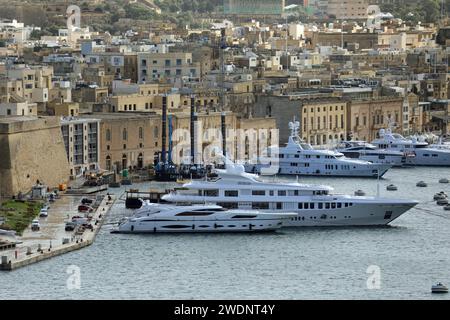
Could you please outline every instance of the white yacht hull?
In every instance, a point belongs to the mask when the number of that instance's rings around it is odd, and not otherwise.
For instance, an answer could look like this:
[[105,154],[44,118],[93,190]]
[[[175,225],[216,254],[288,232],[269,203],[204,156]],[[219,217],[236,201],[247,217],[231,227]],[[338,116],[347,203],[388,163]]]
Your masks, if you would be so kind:
[[[379,199],[364,197],[351,197],[353,198],[331,196],[328,198],[318,198],[306,199],[302,202],[293,200],[283,200],[279,197],[273,201],[263,200],[267,204],[267,208],[253,208],[261,212],[271,212],[284,213],[282,212],[296,213],[298,217],[294,217],[286,221],[283,226],[292,227],[323,227],[346,226],[383,226],[387,225],[418,204],[416,201],[397,201],[390,199]],[[196,200],[191,197],[170,194],[164,197],[168,202],[183,203],[205,203],[216,204],[225,207],[230,204],[235,204],[237,203],[223,198],[218,201],[210,197]],[[244,198],[238,202],[237,209],[244,210],[251,210],[253,202]],[[308,209],[303,208],[299,209],[299,203],[308,204]]]
[[354,204],[354,206],[350,208],[337,209],[334,213],[329,210],[316,210],[316,212],[311,212],[315,210],[307,210],[299,211],[297,217],[288,222],[285,226],[288,227],[333,227],[352,226],[356,227],[373,226],[386,226],[398,218],[407,211],[411,209],[414,206],[410,204],[386,205],[376,205]]
[[[359,154],[359,156],[355,159],[371,162],[377,164],[383,164],[390,165],[396,167],[401,167],[405,165],[406,163],[406,157],[400,156],[393,156],[375,155]],[[354,157],[350,157],[350,154],[344,151],[340,151],[348,157],[352,158]]]
[[421,150],[415,152],[416,156],[411,158],[407,158],[407,164],[417,166],[450,166],[450,150]]
[[215,233],[254,232],[275,231],[283,226],[283,221],[280,219],[256,220],[233,220],[219,220],[213,221],[207,220],[185,221],[174,220],[170,221],[146,221],[134,223],[128,223],[119,227],[114,233],[196,233]]

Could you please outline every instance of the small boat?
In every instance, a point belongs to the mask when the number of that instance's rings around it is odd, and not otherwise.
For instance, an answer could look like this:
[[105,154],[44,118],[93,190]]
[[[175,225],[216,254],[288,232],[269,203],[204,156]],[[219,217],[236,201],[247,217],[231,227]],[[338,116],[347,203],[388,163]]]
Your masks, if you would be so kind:
[[355,191],[355,196],[366,196],[366,193],[362,190],[359,190]]
[[439,180],[439,183],[444,184],[446,184],[450,183],[450,182],[447,178],[443,178]]
[[449,200],[447,199],[442,199],[437,201],[437,205],[441,206],[445,206],[449,204]]
[[432,290],[431,288],[432,293],[448,293],[449,291],[448,287],[441,283],[439,283],[437,284],[432,286]]
[[445,211],[450,211],[450,205],[446,205],[444,208]]
[[398,190],[397,186],[396,186],[392,184],[389,185],[385,188],[389,191],[396,191]]
[[415,185],[418,187],[427,187],[428,186],[426,182],[422,181],[419,182]]
[[433,198],[435,200],[440,200],[447,199],[448,195],[443,192],[442,192],[435,194]]

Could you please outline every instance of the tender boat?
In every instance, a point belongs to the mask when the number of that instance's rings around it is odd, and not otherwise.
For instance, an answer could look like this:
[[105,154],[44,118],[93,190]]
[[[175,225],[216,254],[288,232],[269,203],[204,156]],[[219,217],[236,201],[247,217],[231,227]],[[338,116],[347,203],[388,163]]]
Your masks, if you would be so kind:
[[432,290],[431,288],[432,293],[448,293],[449,291],[449,290],[447,286],[441,283],[439,283],[437,284],[432,286]]
[[[291,135],[286,146],[281,148],[275,147],[268,147],[268,153],[271,156],[262,165],[260,160],[255,164],[250,163],[246,164],[246,171],[252,173],[264,173],[269,172],[284,175],[325,176],[354,177],[366,177],[375,178],[382,177],[392,166],[392,164],[386,164],[374,163],[367,161],[347,158],[343,153],[330,150],[317,150],[300,138],[298,133],[300,125],[298,121],[289,123],[291,130]],[[276,172],[273,172],[272,168],[277,168]]]
[[427,183],[423,181],[419,181],[416,185],[418,187],[424,188],[428,186],[428,185]]
[[386,187],[387,191],[397,191],[398,189],[398,187],[392,184],[391,184]]
[[182,205],[187,204],[200,204],[209,203],[219,205],[227,209],[256,210],[266,212],[294,212],[298,215],[292,218],[287,225],[295,227],[340,226],[382,226],[387,225],[418,204],[416,201],[407,200],[333,194],[333,188],[328,186],[308,185],[296,183],[267,182],[260,179],[257,175],[246,173],[242,165],[235,164],[225,158],[226,169],[214,169],[218,176],[216,179],[194,180],[178,188],[163,196],[162,200],[170,203]]
[[246,210],[228,210],[219,206],[211,205],[176,206],[172,205],[156,204],[152,204],[145,202],[142,208],[136,211],[135,215],[130,218],[125,218],[112,233],[195,233],[254,232],[273,231],[282,227],[285,222],[296,216],[296,214],[288,213],[264,213],[256,211]]
[[431,166],[450,166],[450,149],[432,147],[425,141],[420,141],[414,137],[409,140],[397,133],[393,133],[391,129],[381,129],[379,133],[380,137],[371,143],[380,149],[384,149],[398,151],[405,153],[406,157],[406,165]]
[[367,161],[374,163],[383,164],[390,164],[396,167],[402,167],[406,162],[406,157],[404,153],[398,151],[378,149],[377,147],[364,141],[344,141],[337,145],[337,151],[343,154],[347,157],[353,159],[357,159]]

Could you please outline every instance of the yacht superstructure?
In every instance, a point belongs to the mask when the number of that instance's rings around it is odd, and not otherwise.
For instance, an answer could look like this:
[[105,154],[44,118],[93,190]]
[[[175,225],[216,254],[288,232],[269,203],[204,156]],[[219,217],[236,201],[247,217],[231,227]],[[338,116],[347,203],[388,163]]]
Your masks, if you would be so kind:
[[176,204],[198,204],[202,203],[215,204],[228,209],[253,210],[271,212],[294,212],[298,214],[287,223],[287,226],[306,227],[329,226],[376,226],[387,225],[415,206],[418,202],[407,200],[387,199],[375,197],[363,197],[334,194],[332,188],[327,186],[307,185],[296,183],[278,183],[261,181],[257,175],[246,173],[242,165],[227,164],[226,170],[216,170],[218,177],[213,180],[195,180],[190,182],[162,197],[165,201]]

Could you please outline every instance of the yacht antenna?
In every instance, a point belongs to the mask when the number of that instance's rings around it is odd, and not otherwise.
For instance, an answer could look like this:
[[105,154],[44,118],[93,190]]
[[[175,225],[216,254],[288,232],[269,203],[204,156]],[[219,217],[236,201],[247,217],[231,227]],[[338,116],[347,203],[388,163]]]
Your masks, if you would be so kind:
[[300,122],[296,120],[295,115],[293,121],[289,123],[289,127],[291,131],[291,136],[294,137],[299,137]]

